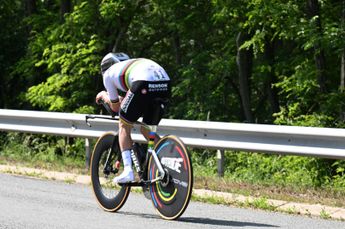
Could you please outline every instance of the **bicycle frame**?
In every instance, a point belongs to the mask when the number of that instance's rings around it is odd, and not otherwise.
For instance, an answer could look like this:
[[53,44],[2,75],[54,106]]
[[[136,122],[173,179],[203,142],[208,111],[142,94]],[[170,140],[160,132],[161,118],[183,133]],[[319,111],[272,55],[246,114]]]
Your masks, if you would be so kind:
[[[149,153],[152,155],[155,162],[159,171],[160,174],[161,175],[152,181],[150,182],[153,183],[163,179],[165,175],[165,171],[162,166],[160,160],[159,160],[157,155],[154,149],[154,141],[157,129],[157,125],[153,126],[145,125],[144,123],[144,126],[149,128],[150,131],[149,136],[148,148],[147,153]],[[139,123],[141,122],[136,122]],[[142,122],[141,124],[143,124]]]
[[[157,125],[148,125],[144,123],[137,121],[134,123],[142,126],[150,131],[149,134],[148,144],[148,148],[146,154],[151,154],[157,166],[159,172],[159,176],[156,179],[148,181],[144,181],[144,182],[155,183],[155,182],[163,180],[166,175],[166,174],[165,170],[164,170],[155,150],[154,149],[154,141],[157,131]],[[91,115],[86,115],[86,124],[91,127],[91,123],[87,120],[92,119],[103,119],[110,120],[119,121],[119,118],[114,116],[110,117],[103,117]]]

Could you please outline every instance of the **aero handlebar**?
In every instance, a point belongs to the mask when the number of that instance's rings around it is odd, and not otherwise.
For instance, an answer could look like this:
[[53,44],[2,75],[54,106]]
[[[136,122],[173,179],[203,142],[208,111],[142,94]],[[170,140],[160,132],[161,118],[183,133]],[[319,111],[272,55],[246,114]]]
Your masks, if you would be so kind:
[[114,117],[118,114],[112,110],[108,103],[106,103],[103,99],[99,99],[98,102],[103,105],[109,114],[113,117]]

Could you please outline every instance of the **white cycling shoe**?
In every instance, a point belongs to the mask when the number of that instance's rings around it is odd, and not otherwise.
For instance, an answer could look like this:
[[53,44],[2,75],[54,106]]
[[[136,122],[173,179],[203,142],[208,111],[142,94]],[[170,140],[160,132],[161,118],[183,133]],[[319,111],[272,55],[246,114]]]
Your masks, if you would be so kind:
[[118,176],[113,179],[113,183],[117,184],[120,183],[126,183],[133,182],[135,180],[134,173],[132,169],[127,169],[125,168],[123,172]]

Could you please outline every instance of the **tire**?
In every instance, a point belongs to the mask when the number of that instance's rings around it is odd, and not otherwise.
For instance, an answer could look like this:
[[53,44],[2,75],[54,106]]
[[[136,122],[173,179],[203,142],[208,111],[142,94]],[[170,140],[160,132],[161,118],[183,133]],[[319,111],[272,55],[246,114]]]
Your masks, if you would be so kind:
[[[107,176],[103,171],[105,162],[112,145],[115,137],[116,143],[113,153],[110,157],[110,165],[114,167],[116,158],[118,153],[120,153],[120,149],[118,145],[118,137],[115,133],[109,132],[101,136],[98,140],[95,146],[92,154],[91,163],[91,175],[92,187],[97,200],[99,204],[105,211],[114,212],[118,211],[125,203],[127,199],[130,192],[130,187],[114,185],[112,181],[115,176],[115,173],[111,173]],[[118,172],[121,173],[121,171]]]
[[[168,174],[167,178],[150,186],[150,192],[152,201],[154,206],[162,218],[170,220],[176,219],[182,215],[189,203],[193,187],[193,173],[192,164],[188,153],[184,145],[180,139],[175,136],[168,135],[162,138],[155,147],[155,151],[162,164],[164,170],[166,170]],[[158,175],[158,169],[152,156],[150,157],[148,176],[151,179],[155,179]]]

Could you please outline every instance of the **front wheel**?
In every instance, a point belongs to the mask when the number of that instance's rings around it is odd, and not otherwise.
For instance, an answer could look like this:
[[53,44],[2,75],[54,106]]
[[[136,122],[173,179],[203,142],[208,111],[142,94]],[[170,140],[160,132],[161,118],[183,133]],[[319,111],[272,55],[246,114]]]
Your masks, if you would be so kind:
[[[115,133],[109,132],[99,138],[94,148],[91,160],[91,175],[92,187],[97,200],[100,206],[106,211],[114,212],[120,209],[125,203],[130,192],[130,186],[121,186],[113,184],[112,180],[117,173],[121,173],[120,169],[118,170],[115,165],[119,157],[118,156],[120,153],[120,149],[118,143],[118,137]],[[122,165],[122,161],[120,164]]]
[[[192,163],[189,155],[184,145],[180,139],[175,136],[168,135],[162,138],[155,147],[155,151],[167,175],[163,180],[155,183],[150,186],[150,192],[152,201],[154,206],[162,218],[170,220],[176,219],[183,214],[189,203],[192,192],[193,184],[193,176]],[[151,156],[148,167],[149,168],[148,177],[152,180],[159,176],[159,171],[153,158]]]

